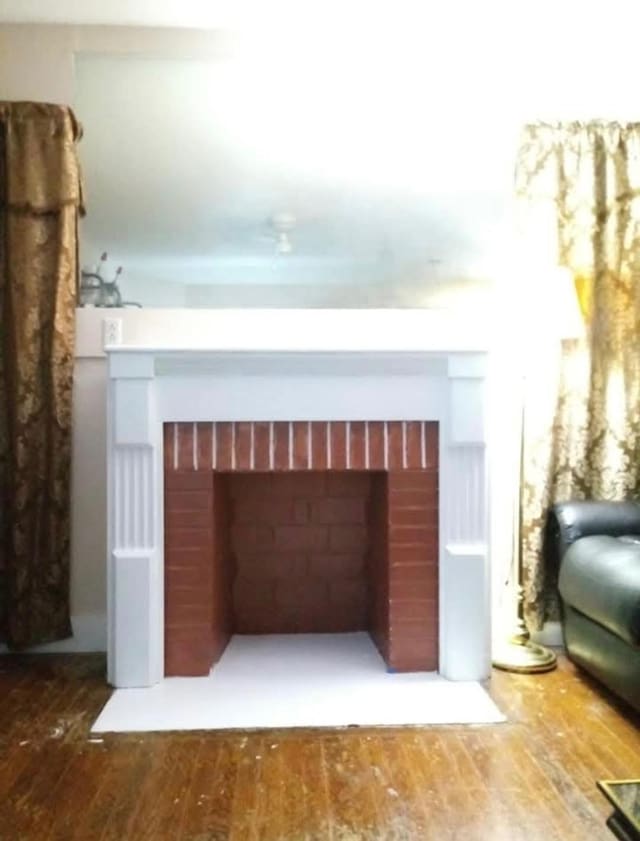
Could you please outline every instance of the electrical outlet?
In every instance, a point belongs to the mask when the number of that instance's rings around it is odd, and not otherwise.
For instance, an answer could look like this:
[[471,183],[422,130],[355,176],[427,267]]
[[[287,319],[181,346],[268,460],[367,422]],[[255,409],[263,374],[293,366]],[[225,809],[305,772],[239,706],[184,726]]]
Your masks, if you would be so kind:
[[122,343],[122,319],[107,317],[103,319],[103,345],[106,347],[112,345],[118,345]]

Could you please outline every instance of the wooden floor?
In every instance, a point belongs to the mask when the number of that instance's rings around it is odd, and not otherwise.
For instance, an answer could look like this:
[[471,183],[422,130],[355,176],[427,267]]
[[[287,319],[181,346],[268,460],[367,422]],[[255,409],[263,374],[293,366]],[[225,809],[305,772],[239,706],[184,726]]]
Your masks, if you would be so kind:
[[485,841],[613,840],[603,823],[610,809],[595,787],[595,779],[640,776],[640,719],[622,708],[563,660],[557,672],[534,677],[495,673],[490,692],[509,719],[509,724],[484,726],[235,733],[130,734],[91,738],[88,729],[110,693],[104,682],[104,662],[99,656],[0,657],[0,840],[7,841],[63,839],[213,841],[218,839],[282,841],[400,839],[481,839]]

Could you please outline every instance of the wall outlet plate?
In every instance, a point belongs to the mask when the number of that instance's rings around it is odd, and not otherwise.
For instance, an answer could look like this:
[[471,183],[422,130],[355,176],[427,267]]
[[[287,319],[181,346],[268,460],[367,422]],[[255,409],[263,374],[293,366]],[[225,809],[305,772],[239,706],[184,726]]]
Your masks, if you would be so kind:
[[113,345],[118,345],[122,343],[122,339],[123,327],[121,318],[105,317],[102,322],[103,332],[103,346],[105,347]]

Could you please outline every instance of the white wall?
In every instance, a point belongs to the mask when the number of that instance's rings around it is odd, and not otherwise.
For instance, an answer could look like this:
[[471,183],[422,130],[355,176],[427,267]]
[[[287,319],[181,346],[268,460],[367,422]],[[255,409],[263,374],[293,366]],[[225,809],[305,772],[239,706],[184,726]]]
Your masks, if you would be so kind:
[[[598,70],[588,60],[588,39],[574,39],[562,50],[556,27],[546,26],[558,43],[557,49],[543,52],[541,43],[527,41],[519,51],[522,24],[509,30],[496,24],[484,41],[466,17],[463,35],[474,42],[467,63],[460,63],[455,78],[445,74],[424,80],[426,86],[438,86],[441,101],[448,102],[458,130],[466,123],[458,112],[465,81],[485,71],[490,95],[486,102],[486,123],[480,105],[467,118],[468,144],[495,118],[514,143],[519,121],[540,117],[563,118],[598,116],[636,118],[635,73],[625,74],[625,64],[631,67],[633,52],[623,49],[620,39],[634,27],[621,27],[617,39],[599,41]],[[105,364],[102,356],[98,312],[79,312],[74,416],[75,436],[73,459],[72,564],[72,607],[78,647],[100,647],[104,639],[106,526],[105,521]],[[74,104],[74,52],[80,50],[208,56],[220,48],[223,39],[211,32],[135,29],[131,27],[25,26],[0,26],[0,99],[30,99]],[[207,311],[119,311],[124,323],[125,341],[165,342],[169,336],[174,343],[189,342],[195,325],[207,318]],[[493,519],[494,543],[494,573],[496,582],[503,580],[511,543],[506,523],[508,516],[509,477],[506,472],[496,480],[495,498],[498,502]],[[498,425],[507,423],[510,413],[497,413],[494,439],[504,442]],[[106,3],[72,4],[97,13]],[[468,219],[470,230],[482,226],[482,219]],[[482,61],[493,55],[493,65],[484,71]],[[508,64],[509,59],[518,60],[519,76]],[[41,4],[31,3],[32,14]],[[430,44],[434,35],[425,36]]]
[[105,641],[104,623],[106,592],[106,368],[104,358],[89,357],[77,358],[75,373],[72,466],[72,518],[71,605],[76,635],[81,629],[85,641],[82,647],[102,648]]

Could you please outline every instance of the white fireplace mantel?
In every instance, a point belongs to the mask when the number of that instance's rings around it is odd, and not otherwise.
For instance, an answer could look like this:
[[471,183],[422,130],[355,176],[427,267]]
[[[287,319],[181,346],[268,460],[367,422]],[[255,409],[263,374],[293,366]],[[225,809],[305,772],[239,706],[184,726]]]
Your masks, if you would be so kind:
[[437,420],[440,425],[439,626],[440,673],[451,680],[482,680],[490,673],[490,581],[488,535],[488,481],[486,451],[486,391],[487,351],[476,347],[457,350],[439,336],[441,347],[410,334],[404,348],[397,336],[386,350],[309,348],[256,347],[246,335],[243,350],[228,347],[158,348],[119,345],[106,348],[109,364],[108,467],[108,680],[116,687],[151,686],[164,678],[163,457],[162,423],[175,421],[316,420]]

